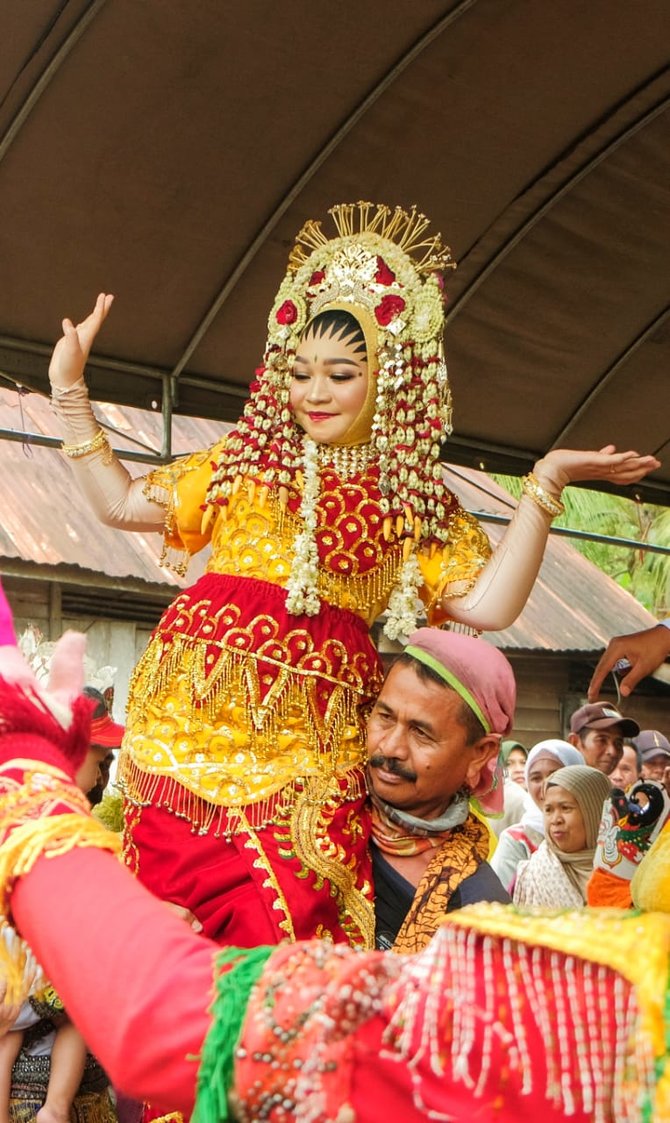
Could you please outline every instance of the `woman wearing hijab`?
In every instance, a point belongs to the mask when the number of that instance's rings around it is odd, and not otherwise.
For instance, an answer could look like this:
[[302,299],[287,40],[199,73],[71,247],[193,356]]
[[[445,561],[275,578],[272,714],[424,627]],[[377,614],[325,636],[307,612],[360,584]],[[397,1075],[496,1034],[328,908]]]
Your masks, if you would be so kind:
[[489,818],[489,826],[499,840],[506,828],[518,823],[521,819],[525,808],[526,785],[525,780],[525,766],[528,754],[528,750],[519,742],[512,740],[507,740],[502,742],[500,754],[500,762],[504,770],[503,799],[503,814],[498,818]]
[[528,860],[537,849],[544,837],[543,800],[545,782],[551,774],[564,767],[584,763],[582,755],[576,748],[559,739],[549,739],[540,742],[533,747],[527,758],[525,766],[525,783],[527,791],[525,796],[523,813],[518,822],[507,827],[500,833],[498,846],[491,860],[491,865],[508,892],[512,895],[519,863]]
[[501,760],[505,770],[505,778],[522,789],[526,789],[525,767],[528,756],[528,751],[520,742],[512,740],[502,741],[501,752]]
[[604,802],[612,791],[610,781],[602,772],[585,765],[572,765],[555,771],[546,781],[543,803],[545,838],[530,859],[519,864],[513,896],[514,904],[526,906],[531,905],[546,908],[581,908],[586,902],[586,885],[592,873],[599,826]]

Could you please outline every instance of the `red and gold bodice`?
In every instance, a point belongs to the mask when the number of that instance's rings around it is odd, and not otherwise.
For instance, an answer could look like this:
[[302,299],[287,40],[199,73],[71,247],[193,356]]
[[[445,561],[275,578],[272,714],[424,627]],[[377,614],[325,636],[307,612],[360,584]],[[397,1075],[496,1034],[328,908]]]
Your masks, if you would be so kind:
[[[201,549],[211,539],[212,552],[207,572],[257,578],[284,587],[290,575],[294,539],[300,528],[301,482],[300,473],[280,503],[278,487],[267,488],[261,479],[243,480],[228,502],[203,532],[203,507],[216,456],[216,447],[160,469],[149,476],[147,494],[167,504],[166,549],[188,554]],[[370,625],[386,608],[402,564],[402,544],[395,527],[385,527],[380,505],[379,472],[375,464],[343,480],[330,466],[321,470],[316,536],[319,559],[319,595],[329,605],[353,611]],[[447,616],[439,602],[469,592],[490,553],[489,541],[475,518],[465,512],[453,494],[446,508],[445,520],[449,527],[449,542],[439,550],[422,547],[416,552],[424,581],[422,593],[429,615]]]
[[[166,547],[191,554],[212,540],[205,577],[179,595],[165,613],[133,678],[121,773],[129,795],[142,802],[152,800],[157,777],[166,777],[171,785],[170,806],[193,819],[186,792],[219,807],[269,806],[268,801],[309,779],[340,780],[364,762],[365,720],[381,684],[379,661],[367,629],[387,605],[402,565],[402,546],[394,528],[384,527],[376,466],[343,480],[330,467],[321,471],[316,538],[318,550],[321,610],[316,616],[290,615],[285,607],[285,587],[290,574],[295,535],[300,529],[301,479],[281,495],[258,479],[241,481],[227,506],[203,529],[204,504],[216,448],[158,470],[147,479],[147,494],[166,505]],[[488,542],[475,520],[463,512],[455,498],[448,512],[454,539],[448,550],[419,554],[429,615],[438,616],[445,595],[460,595],[472,586],[488,555]]]

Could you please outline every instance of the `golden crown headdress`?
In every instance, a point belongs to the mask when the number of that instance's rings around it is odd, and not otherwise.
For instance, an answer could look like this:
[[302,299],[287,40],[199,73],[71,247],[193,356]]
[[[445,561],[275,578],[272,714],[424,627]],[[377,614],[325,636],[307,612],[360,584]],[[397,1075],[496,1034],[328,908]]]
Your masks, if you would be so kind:
[[[407,211],[398,206],[392,209],[386,205],[360,201],[355,204],[339,204],[329,209],[340,238],[369,234],[394,243],[414,260],[414,267],[419,274],[425,274],[436,270],[455,267],[449,247],[443,245],[440,234],[424,237],[431,221],[414,207]],[[289,257],[289,269],[297,270],[307,257],[303,247],[311,251],[326,245],[331,241],[323,231],[321,221],[308,220],[297,235],[295,245]]]
[[355,204],[341,204],[329,209],[336,229],[335,237],[327,237],[320,221],[310,220],[301,229],[289,258],[288,271],[277,295],[268,320],[269,344],[290,350],[294,347],[309,320],[324,308],[342,304],[366,309],[378,330],[381,346],[403,335],[420,344],[441,340],[444,323],[441,271],[455,267],[449,248],[444,245],[439,234],[428,236],[429,220],[413,206],[410,211],[361,201]]

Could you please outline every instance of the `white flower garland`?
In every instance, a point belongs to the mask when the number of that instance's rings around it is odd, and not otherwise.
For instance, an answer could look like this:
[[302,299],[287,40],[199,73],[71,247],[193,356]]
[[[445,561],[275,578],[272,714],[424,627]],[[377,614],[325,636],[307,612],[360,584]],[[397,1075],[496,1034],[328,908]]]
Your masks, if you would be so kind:
[[305,614],[309,616],[317,615],[321,608],[318,593],[318,569],[319,561],[316,541],[317,511],[320,483],[317,443],[306,436],[303,439],[303,458],[304,484],[299,514],[303,524],[302,529],[296,534],[293,544],[293,555],[290,574],[286,586],[287,592],[286,607],[288,612],[295,615]]
[[416,626],[418,603],[418,590],[422,583],[422,575],[416,555],[412,553],[403,563],[399,576],[399,580],[392,593],[389,602],[387,620],[384,627],[384,632],[388,638],[395,640],[401,638],[406,638],[415,630]]
[[[316,540],[317,518],[317,504],[320,490],[319,445],[305,434],[302,441],[304,483],[299,514],[303,527],[294,537],[291,570],[286,587],[287,593],[286,610],[293,615],[317,615],[321,607],[318,592],[319,559]],[[406,638],[414,631],[419,607],[418,591],[422,583],[422,575],[416,555],[413,551],[402,564],[398,581],[390,597],[384,633],[391,639]]]

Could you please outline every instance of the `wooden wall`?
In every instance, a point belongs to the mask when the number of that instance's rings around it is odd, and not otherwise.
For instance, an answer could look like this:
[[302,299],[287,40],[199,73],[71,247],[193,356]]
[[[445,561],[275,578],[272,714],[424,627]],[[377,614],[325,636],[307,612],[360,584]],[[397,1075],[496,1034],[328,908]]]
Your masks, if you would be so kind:
[[[595,657],[589,664],[571,655],[529,655],[517,656],[511,653],[510,659],[514,668],[518,691],[517,709],[513,736],[529,748],[543,738],[565,736],[569,731],[569,719],[573,712],[587,702],[586,689]],[[628,698],[618,703],[613,681],[610,676],[600,698],[612,702],[624,713],[638,722],[642,729],[655,728],[670,736],[670,688],[647,680]]]

